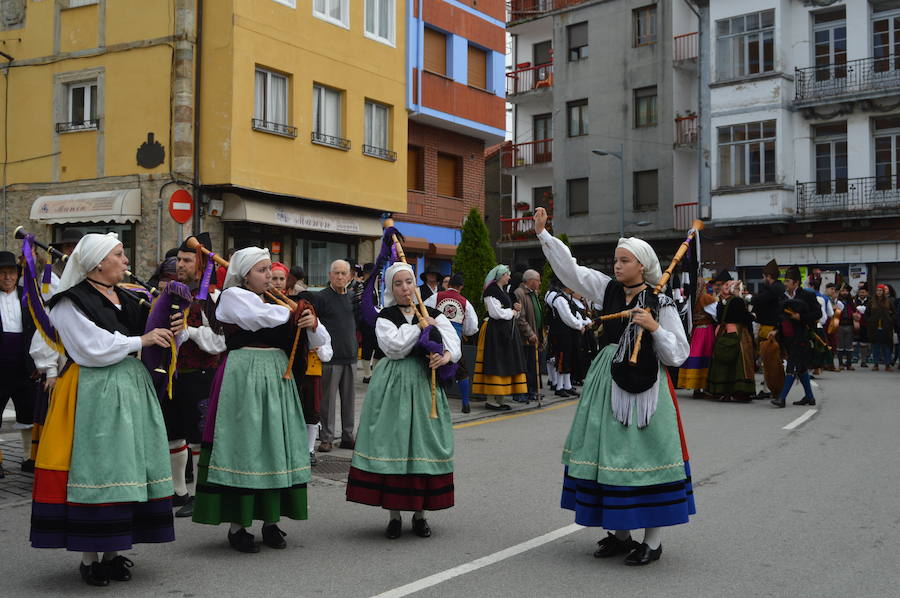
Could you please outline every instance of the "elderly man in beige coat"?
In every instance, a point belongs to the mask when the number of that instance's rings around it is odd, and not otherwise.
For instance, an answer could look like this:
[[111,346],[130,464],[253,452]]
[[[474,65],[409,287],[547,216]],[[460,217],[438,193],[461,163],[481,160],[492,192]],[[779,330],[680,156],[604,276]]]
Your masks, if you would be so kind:
[[525,354],[528,395],[517,395],[513,399],[520,402],[536,401],[539,390],[538,378],[539,374],[537,354],[543,343],[543,322],[541,304],[537,292],[541,284],[540,274],[536,270],[530,269],[523,273],[523,281],[518,288],[514,290],[516,301],[523,307],[517,319],[517,325]]

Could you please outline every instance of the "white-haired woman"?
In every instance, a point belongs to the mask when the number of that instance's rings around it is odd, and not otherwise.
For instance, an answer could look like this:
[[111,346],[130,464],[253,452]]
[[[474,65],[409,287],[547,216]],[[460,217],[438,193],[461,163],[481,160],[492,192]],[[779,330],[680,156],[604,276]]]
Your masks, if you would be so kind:
[[459,337],[449,320],[435,309],[428,308],[428,319],[421,321],[416,309],[414,271],[408,264],[397,262],[385,274],[386,289],[383,308],[378,316],[375,328],[376,339],[385,356],[374,369],[365,398],[346,493],[347,501],[382,507],[390,511],[386,536],[393,540],[402,534],[401,511],[413,511],[412,529],[419,537],[428,537],[432,534],[423,511],[450,508],[454,503],[453,468],[453,438],[451,417],[445,391],[437,385],[437,418],[431,418],[431,371],[461,358]]
[[[301,300],[293,312],[284,306],[265,303],[261,297],[270,284],[272,265],[268,250],[249,246],[236,252],[231,259],[216,310],[216,319],[223,325],[228,352],[213,381],[198,470],[198,477],[193,522],[215,525],[231,523],[228,538],[230,546],[239,552],[254,553],[260,550],[247,528],[255,520],[262,520],[262,541],[271,548],[286,548],[285,533],[276,526],[281,517],[299,520],[307,520],[307,498],[306,485],[311,476],[305,420],[294,380],[283,378],[297,327],[307,331],[295,353],[304,360],[308,350],[331,343],[326,328],[318,322],[311,305]],[[305,365],[294,363],[294,376],[302,375]]]
[[83,235],[68,259],[57,292],[50,301],[50,317],[70,360],[56,383],[37,456],[33,498],[31,542],[35,548],[64,548],[82,553],[81,576],[88,585],[106,586],[110,580],[129,581],[133,562],[118,553],[136,544],[174,541],[172,506],[173,485],[164,421],[149,374],[136,355],[142,347],[157,345],[167,347],[184,328],[180,315],[173,318],[171,327],[144,331],[148,313],[135,298],[116,286],[124,277],[129,261],[115,233]]
[[[645,565],[661,557],[660,527],[684,523],[695,511],[688,458],[673,388],[665,367],[679,365],[688,357],[689,345],[673,300],[651,292],[662,276],[658,259],[649,244],[636,238],[621,238],[615,251],[614,278],[576,263],[567,246],[546,231],[547,213],[539,207],[534,215],[535,229],[544,253],[558,278],[569,288],[601,306],[604,315],[631,309],[630,319],[606,320],[600,342],[602,349],[589,368],[573,422],[564,447],[562,461],[566,468],[561,506],[575,511],[575,519],[578,524],[612,530],[599,544],[595,557],[604,558],[625,554],[626,565]],[[640,329],[644,330],[636,366],[629,363]],[[642,544],[631,539],[631,530],[645,529]]]

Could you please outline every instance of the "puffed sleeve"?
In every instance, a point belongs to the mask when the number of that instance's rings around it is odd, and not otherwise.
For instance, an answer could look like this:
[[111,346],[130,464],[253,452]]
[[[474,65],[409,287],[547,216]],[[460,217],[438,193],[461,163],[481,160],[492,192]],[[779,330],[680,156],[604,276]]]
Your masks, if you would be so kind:
[[376,321],[375,331],[378,344],[387,357],[391,359],[401,359],[407,356],[411,352],[419,338],[421,329],[415,324],[403,324],[399,328],[389,320],[385,318],[378,318]]
[[557,295],[553,302],[552,306],[556,311],[560,318],[567,327],[580,331],[584,327],[580,319],[575,317],[566,298],[561,295]]
[[333,349],[330,334],[324,324],[319,320],[316,329],[307,329],[307,335],[309,343],[309,349],[317,352],[318,358],[323,362],[329,362],[333,356]]
[[462,332],[464,336],[471,336],[478,332],[479,326],[479,319],[472,303],[467,301],[466,304],[466,313],[462,328]]
[[40,332],[33,335],[29,353],[37,370],[44,373],[49,378],[55,378],[58,374],[59,354],[47,344]]
[[487,309],[490,318],[500,320],[511,320],[517,317],[517,312],[510,308],[504,308],[499,300],[493,297],[484,297],[484,303]]
[[202,351],[212,355],[222,354],[226,349],[226,343],[224,335],[215,333],[210,326],[207,317],[205,313],[201,313],[203,326],[193,327],[190,326],[186,327],[189,339],[194,341]]
[[98,326],[83,314],[70,299],[64,298],[50,311],[50,319],[59,334],[68,354],[75,362],[84,367],[104,367],[118,363],[130,354],[138,352],[141,348],[141,336],[126,336],[118,332],[110,332]]
[[238,287],[232,287],[222,292],[216,310],[216,317],[220,322],[237,325],[243,329],[251,331],[257,331],[264,328],[274,328],[287,322],[291,311],[286,307],[266,303],[256,294],[248,290]]
[[681,366],[689,355],[690,347],[680,318],[676,307],[669,305],[660,308],[659,321],[659,328],[653,332],[654,348],[659,359],[665,366]]
[[587,267],[579,266],[566,245],[545,230],[537,236],[545,256],[550,263],[554,273],[565,286],[579,294],[589,299],[602,304],[606,288],[611,278],[605,274]]
[[451,361],[456,363],[461,357],[461,343],[455,329],[450,321],[442,314],[435,318],[437,326],[442,338],[442,342],[444,349],[450,353]]

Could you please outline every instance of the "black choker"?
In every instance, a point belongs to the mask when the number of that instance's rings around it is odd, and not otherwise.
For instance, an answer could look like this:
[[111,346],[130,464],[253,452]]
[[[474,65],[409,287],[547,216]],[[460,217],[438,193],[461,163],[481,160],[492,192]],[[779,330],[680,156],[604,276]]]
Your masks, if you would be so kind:
[[112,284],[108,284],[86,277],[88,281],[95,284],[106,288],[106,294],[112,296],[114,293],[113,287],[116,286]]
[[634,285],[624,285],[623,283],[624,288],[628,289],[632,289],[637,288],[644,285],[646,283],[642,281],[643,282],[638,283]]

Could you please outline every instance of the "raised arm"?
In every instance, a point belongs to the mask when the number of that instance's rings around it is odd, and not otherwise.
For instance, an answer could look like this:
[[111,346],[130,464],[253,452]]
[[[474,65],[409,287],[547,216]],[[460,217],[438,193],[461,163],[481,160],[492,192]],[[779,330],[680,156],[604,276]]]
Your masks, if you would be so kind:
[[535,212],[535,230],[545,256],[550,263],[554,273],[566,287],[595,302],[602,303],[606,288],[611,279],[609,276],[587,267],[579,266],[566,245],[561,241],[552,236],[545,228],[547,218],[546,211],[539,207]]

